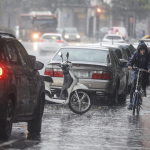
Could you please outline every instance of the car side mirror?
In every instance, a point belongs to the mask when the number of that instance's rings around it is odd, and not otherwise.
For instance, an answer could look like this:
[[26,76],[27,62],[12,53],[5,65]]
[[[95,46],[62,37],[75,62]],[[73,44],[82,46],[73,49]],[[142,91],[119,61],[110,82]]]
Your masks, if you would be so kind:
[[31,61],[32,68],[34,68],[34,65],[36,61],[36,57],[32,55],[29,55],[29,57]]
[[43,69],[44,65],[44,64],[38,61],[36,61],[34,65],[34,70],[39,70]]
[[128,61],[124,59],[119,59],[121,63],[121,67],[127,67],[127,65]]

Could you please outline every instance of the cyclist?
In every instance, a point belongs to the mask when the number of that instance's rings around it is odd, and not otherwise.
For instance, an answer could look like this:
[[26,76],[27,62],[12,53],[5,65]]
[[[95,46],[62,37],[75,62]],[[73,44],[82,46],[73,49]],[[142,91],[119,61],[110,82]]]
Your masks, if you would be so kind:
[[[131,76],[131,80],[132,86],[131,84],[130,99],[130,103],[127,108],[129,110],[133,109],[132,108],[132,100],[133,94],[135,90],[136,86],[137,75],[137,71],[133,71],[132,68],[133,66],[136,67],[148,70],[149,73],[150,71],[150,59],[147,46],[146,45],[143,41],[141,41],[138,46],[137,49],[136,53],[135,51],[132,57],[129,61],[128,64],[127,63],[129,69],[132,70]],[[148,81],[148,73],[144,72],[143,73],[141,85],[142,87],[142,95],[146,97],[146,84]]]

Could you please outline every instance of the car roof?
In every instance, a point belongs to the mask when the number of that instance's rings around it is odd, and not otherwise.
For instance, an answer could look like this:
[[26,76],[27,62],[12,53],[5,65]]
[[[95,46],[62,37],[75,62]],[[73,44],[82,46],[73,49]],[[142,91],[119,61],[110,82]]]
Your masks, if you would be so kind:
[[84,49],[89,49],[102,50],[108,51],[109,49],[109,48],[104,46],[96,47],[98,46],[94,47],[91,47],[84,45],[80,46],[64,46],[59,49],[69,48],[67,49],[72,48],[77,49],[75,48]]
[[99,47],[97,46],[103,47],[107,47],[118,48],[122,45],[114,45],[110,43],[105,42],[107,43],[102,43],[102,46],[99,42],[99,44],[95,44],[94,45],[92,44],[88,44],[84,46],[88,46]]
[[105,37],[109,36],[122,37],[122,35],[110,34],[106,34]]
[[16,39],[16,38],[13,34],[1,31],[0,32],[0,38],[11,38]]
[[58,33],[45,33],[41,36],[48,35],[53,35],[62,36],[62,34]]

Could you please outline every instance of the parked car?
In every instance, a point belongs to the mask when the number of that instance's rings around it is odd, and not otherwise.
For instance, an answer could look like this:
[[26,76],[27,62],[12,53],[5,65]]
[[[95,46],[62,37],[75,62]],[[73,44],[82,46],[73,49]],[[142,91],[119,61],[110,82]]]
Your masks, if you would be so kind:
[[109,42],[116,43],[114,42],[119,43],[125,43],[126,42],[121,35],[110,34],[106,34],[102,40],[102,42]]
[[63,33],[63,38],[67,41],[73,41],[80,42],[81,38],[77,29],[78,28],[72,27],[67,27],[69,28],[64,28]]
[[[128,61],[130,58],[128,55],[128,53],[126,49],[127,49],[124,45],[120,45],[116,44],[115,46],[115,44],[107,43],[101,43],[101,46],[108,47],[106,48],[111,48],[112,51],[114,51],[119,60],[125,65],[123,66],[126,66]],[[124,68],[125,70],[127,82],[127,91],[130,90],[131,84],[131,79],[130,81],[131,77],[131,71],[126,67]],[[99,47],[99,44],[94,44],[94,46],[92,44],[88,44],[86,45],[85,46],[89,45],[88,46],[96,47]]]
[[108,34],[112,34],[121,35],[122,36],[124,40],[128,42],[129,40],[127,31],[125,27],[111,27],[108,32]]
[[41,125],[45,99],[45,87],[43,79],[40,75],[38,71],[42,69],[44,65],[43,63],[36,61],[36,57],[29,55],[25,49],[19,41],[12,34],[0,32],[0,74],[0,98],[1,96],[0,103],[0,137],[3,139],[7,139],[10,137],[12,128],[12,123],[21,122],[28,122],[27,128],[29,133],[37,133],[41,131]]
[[121,97],[122,95],[122,100],[125,100],[126,95],[126,91],[127,81],[125,68],[121,62],[119,60],[114,51],[108,48],[104,47],[96,47],[98,48],[90,47],[86,47],[81,46],[83,47],[66,47],[59,49],[52,59],[47,65],[45,69],[45,75],[48,75],[52,77],[54,82],[53,81],[52,88],[53,92],[59,96],[60,90],[62,86],[63,80],[62,71],[59,67],[58,65],[61,61],[61,59],[58,54],[60,52],[64,53],[63,54],[63,59],[66,60],[66,53],[69,52],[69,59],[73,64],[73,68],[72,68],[74,72],[79,79],[79,82],[83,84],[89,88],[89,92],[92,98],[93,97],[107,97],[110,101],[114,101],[116,104],[118,101],[118,93]]
[[61,34],[60,34],[47,33],[43,34],[39,41],[39,48],[40,54],[43,54],[47,52],[56,51],[61,47],[63,46],[67,46],[69,44],[64,40],[63,39],[63,38]]

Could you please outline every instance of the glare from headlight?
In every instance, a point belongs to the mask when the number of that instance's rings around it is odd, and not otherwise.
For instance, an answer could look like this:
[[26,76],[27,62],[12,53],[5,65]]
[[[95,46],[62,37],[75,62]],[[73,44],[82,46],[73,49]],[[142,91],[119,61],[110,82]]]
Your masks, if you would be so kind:
[[35,34],[32,36],[36,39],[39,37],[38,34]]
[[69,38],[69,35],[67,35],[63,36],[67,39]]
[[76,38],[80,38],[80,35],[76,35]]

